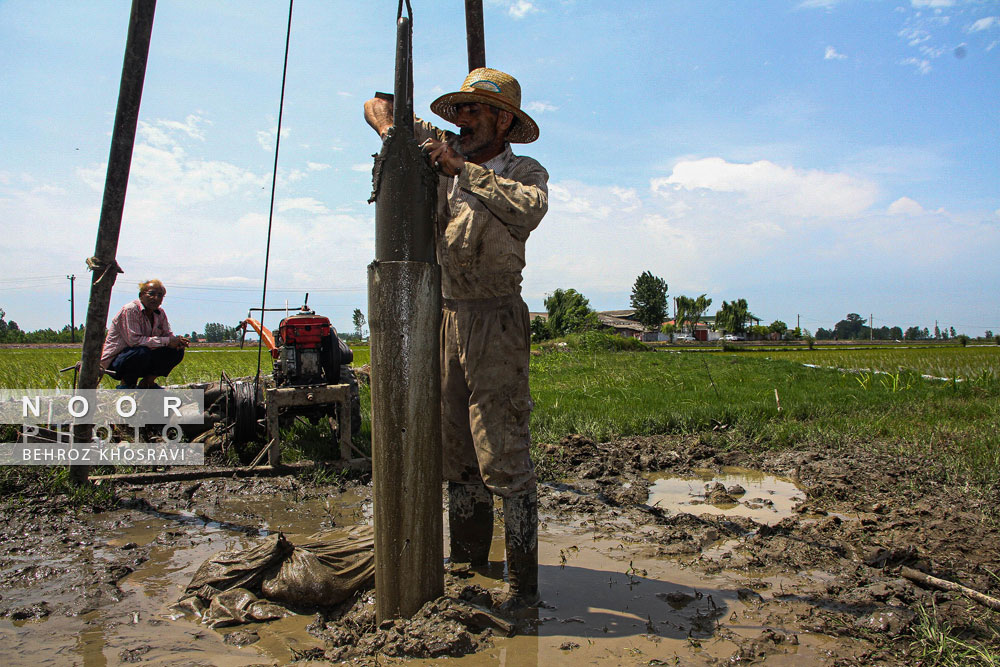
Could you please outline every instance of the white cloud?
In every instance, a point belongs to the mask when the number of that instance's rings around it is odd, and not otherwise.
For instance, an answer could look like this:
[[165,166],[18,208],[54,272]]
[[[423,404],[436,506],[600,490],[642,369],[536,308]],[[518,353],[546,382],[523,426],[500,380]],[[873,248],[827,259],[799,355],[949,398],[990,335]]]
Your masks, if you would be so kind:
[[371,173],[373,168],[373,163],[358,163],[351,165],[350,170],[361,173]]
[[[262,149],[269,151],[274,150],[274,140],[277,133],[277,128],[276,126],[268,130],[263,130],[257,131],[256,136],[258,142]],[[282,128],[281,133],[281,137],[284,139],[289,136],[289,128]]]
[[900,65],[913,65],[919,73],[925,75],[932,71],[932,68],[928,60],[911,57],[900,61]]
[[545,101],[533,101],[528,103],[524,107],[526,111],[538,113],[552,112],[556,111],[560,108]]
[[836,51],[836,49],[832,46],[827,46],[825,51],[824,58],[826,60],[843,60],[847,58],[847,56]]
[[526,0],[489,0],[488,4],[506,9],[508,15],[515,19],[521,19],[532,13],[535,13],[539,11],[533,2]]
[[911,5],[915,8],[926,8],[937,9],[951,7],[955,5],[955,0],[911,0]]
[[978,20],[967,29],[967,32],[972,33],[978,32],[997,27],[1000,27],[1000,17],[996,16],[990,16]]
[[888,207],[887,212],[891,215],[919,215],[925,213],[924,209],[919,203],[912,199],[904,196],[896,200]]
[[277,203],[277,209],[279,213],[290,211],[301,211],[316,214],[326,214],[330,212],[326,205],[322,202],[314,198],[308,197],[301,197],[299,198],[291,198],[282,200]]
[[907,27],[900,31],[897,35],[907,40],[909,46],[917,46],[931,39],[930,33],[922,29],[910,27]]
[[925,45],[921,45],[918,50],[925,56],[929,58],[937,58],[950,50],[946,47],[932,47]]
[[831,9],[844,0],[804,0],[796,7],[799,9]]
[[309,161],[307,164],[307,169],[310,171],[320,171],[325,170],[331,168],[331,165],[324,163],[318,163]]
[[508,12],[510,16],[516,19],[520,19],[523,18],[529,14],[537,12],[538,10],[533,4],[533,3],[526,0],[515,0],[510,5]]
[[163,120],[156,121],[162,126],[168,129],[177,130],[186,134],[192,138],[204,141],[204,131],[198,126],[206,121],[198,115],[191,114],[186,117],[184,122]]
[[678,162],[670,176],[651,180],[651,191],[660,194],[679,189],[692,191],[699,190],[736,194],[754,206],[788,215],[810,218],[835,218],[859,214],[873,204],[878,194],[878,189],[873,183],[845,174],[783,167],[766,160],[745,164],[727,162],[720,157]]

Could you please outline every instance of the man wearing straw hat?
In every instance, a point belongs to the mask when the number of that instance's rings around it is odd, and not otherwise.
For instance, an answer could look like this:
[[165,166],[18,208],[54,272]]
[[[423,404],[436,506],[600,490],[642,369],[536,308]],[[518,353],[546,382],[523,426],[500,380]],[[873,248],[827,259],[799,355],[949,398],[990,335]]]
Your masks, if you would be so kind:
[[[527,307],[520,296],[526,241],[547,211],[547,172],[535,159],[512,154],[510,143],[529,143],[538,138],[538,125],[520,108],[521,90],[515,78],[496,69],[479,68],[470,72],[459,91],[441,96],[430,105],[433,112],[459,127],[458,135],[443,131],[417,118],[415,130],[433,166],[440,171],[437,220],[437,256],[442,269],[443,318],[441,331],[443,467],[448,484],[451,561],[481,566],[487,564],[493,529],[493,493],[503,499],[509,591],[505,605],[515,607],[537,603],[537,508],[536,479],[529,453],[529,420],[532,407],[528,380],[530,329]],[[365,119],[383,138],[392,124],[392,102],[376,98],[365,103]]]

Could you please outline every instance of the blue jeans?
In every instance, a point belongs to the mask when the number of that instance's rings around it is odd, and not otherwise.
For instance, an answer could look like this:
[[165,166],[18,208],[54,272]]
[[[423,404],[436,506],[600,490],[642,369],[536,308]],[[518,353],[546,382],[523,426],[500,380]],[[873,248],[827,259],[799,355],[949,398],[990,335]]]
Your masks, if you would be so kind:
[[171,370],[180,363],[184,355],[184,349],[164,347],[156,348],[149,348],[142,346],[136,346],[125,349],[116,356],[108,368],[115,372],[124,388],[134,388],[140,379],[147,376],[167,376]]

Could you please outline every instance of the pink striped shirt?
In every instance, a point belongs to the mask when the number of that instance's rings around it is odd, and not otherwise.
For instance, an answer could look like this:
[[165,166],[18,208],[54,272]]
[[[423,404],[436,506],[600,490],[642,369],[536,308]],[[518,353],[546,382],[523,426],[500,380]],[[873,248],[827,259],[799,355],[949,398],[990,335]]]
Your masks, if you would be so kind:
[[146,316],[140,300],[136,299],[123,307],[112,320],[104,344],[100,367],[107,369],[118,354],[128,347],[144,346],[150,348],[166,347],[173,335],[165,311],[161,308],[155,311],[152,325]]

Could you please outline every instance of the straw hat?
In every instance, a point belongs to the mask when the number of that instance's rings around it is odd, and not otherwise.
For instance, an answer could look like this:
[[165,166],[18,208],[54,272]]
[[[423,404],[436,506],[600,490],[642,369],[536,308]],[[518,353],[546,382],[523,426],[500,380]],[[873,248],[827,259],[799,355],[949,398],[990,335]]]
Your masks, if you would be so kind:
[[433,112],[452,123],[457,119],[456,105],[464,103],[483,103],[512,113],[517,119],[508,132],[506,140],[513,143],[529,143],[535,141],[539,135],[538,125],[520,108],[521,98],[521,90],[516,78],[498,70],[484,67],[475,69],[468,74],[459,92],[444,94],[431,103],[430,107]]

